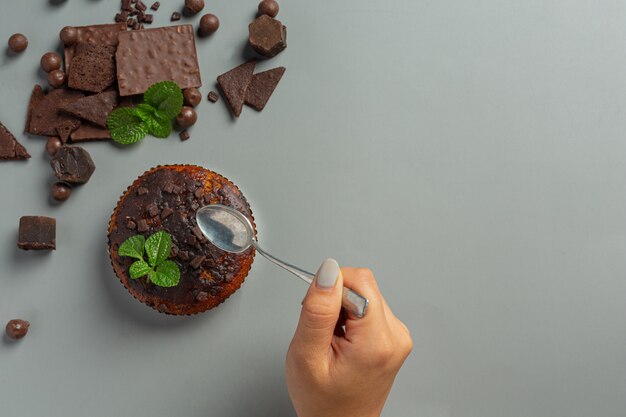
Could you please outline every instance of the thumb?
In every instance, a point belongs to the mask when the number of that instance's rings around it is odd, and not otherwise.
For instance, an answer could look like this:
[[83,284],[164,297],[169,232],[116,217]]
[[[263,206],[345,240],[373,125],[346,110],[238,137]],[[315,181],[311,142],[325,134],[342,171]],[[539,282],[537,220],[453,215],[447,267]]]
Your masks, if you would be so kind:
[[328,258],[321,264],[303,302],[300,318],[292,343],[297,350],[310,356],[315,356],[319,354],[327,354],[330,347],[336,324],[338,320],[341,307],[343,280],[339,266],[336,260]]

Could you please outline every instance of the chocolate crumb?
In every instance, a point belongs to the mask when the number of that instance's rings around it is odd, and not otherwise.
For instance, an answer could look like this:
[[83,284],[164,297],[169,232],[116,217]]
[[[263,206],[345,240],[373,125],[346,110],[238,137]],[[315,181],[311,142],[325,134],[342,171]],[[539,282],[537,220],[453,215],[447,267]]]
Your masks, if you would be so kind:
[[212,91],[211,90],[208,94],[208,100],[213,103],[217,102],[219,100],[219,96],[216,92]]
[[149,226],[146,220],[144,219],[140,219],[137,223],[137,231],[142,232],[140,233],[146,232],[149,230]]
[[190,134],[189,134],[188,130],[184,129],[186,130],[181,131],[179,135],[181,141],[185,141],[189,139],[190,138]]
[[190,263],[190,266],[195,269],[198,269],[204,260],[205,260],[206,256],[202,255],[199,255],[195,257],[194,258]]
[[139,195],[142,196],[148,193],[150,191],[147,188],[143,187],[139,187],[136,192],[138,196]]
[[177,21],[181,19],[181,13],[177,12],[173,12],[171,16],[171,21]]

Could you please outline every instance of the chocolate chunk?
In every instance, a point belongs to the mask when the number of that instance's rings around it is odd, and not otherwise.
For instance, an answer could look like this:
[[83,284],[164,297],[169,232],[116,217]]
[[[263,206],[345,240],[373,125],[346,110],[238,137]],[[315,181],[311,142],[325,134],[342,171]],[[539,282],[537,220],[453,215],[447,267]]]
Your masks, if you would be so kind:
[[8,41],[8,46],[9,50],[15,53],[19,53],[24,51],[28,45],[28,40],[23,34],[17,33],[11,36]]
[[203,255],[199,255],[195,257],[194,257],[190,263],[190,266],[195,269],[198,269],[204,261],[206,258],[207,257]]
[[71,44],[65,43],[66,47],[64,52],[65,56],[65,67],[66,71],[70,72],[71,62],[75,54],[75,49],[77,44],[84,43],[102,46],[111,46],[116,47],[118,43],[118,36],[119,32],[127,30],[126,23],[120,23],[74,27],[70,28],[76,33]]
[[147,188],[143,187],[139,187],[136,192],[138,196],[139,195],[140,196],[148,194],[149,190]]
[[189,132],[185,129],[186,130],[181,131],[179,135],[181,141],[185,141],[189,139],[190,137],[190,136]]
[[195,246],[197,242],[197,238],[195,236],[191,235],[187,237],[187,243],[192,246]]
[[284,50],[287,46],[286,41],[286,27],[279,21],[267,15],[261,15],[252,22],[249,26],[249,43],[256,52],[267,57],[273,57]]
[[137,224],[131,219],[129,217],[126,222],[126,227],[131,230],[135,230],[137,228]]
[[189,253],[186,251],[179,251],[178,255],[177,255],[180,260],[184,262],[188,261],[189,259]]
[[151,217],[155,217],[159,214],[159,210],[156,202],[154,202],[146,206],[146,210],[149,216]]
[[204,190],[201,188],[199,188],[195,190],[194,194],[196,198],[202,198],[203,194],[204,194]]
[[163,209],[160,216],[162,220],[163,220],[170,216],[174,213],[174,210],[168,207],[167,207]]
[[157,11],[158,10],[160,6],[160,2],[157,1],[153,3],[150,8],[155,11]]
[[116,55],[117,67],[117,77],[120,95],[126,96],[144,93],[150,86],[158,82],[166,80],[174,81],[182,89],[193,87],[198,87],[202,85],[197,57],[193,27],[189,25],[156,28],[119,34],[119,44]]
[[66,142],[70,134],[80,126],[80,120],[76,117],[60,111],[60,108],[84,96],[81,92],[63,89],[55,89],[45,96],[40,85],[36,85],[31,96],[29,107],[29,113],[26,131],[31,134],[45,136],[59,136],[63,142]]
[[117,107],[117,91],[108,91],[102,93],[82,98],[61,107],[61,110],[74,115],[82,119],[93,123],[99,126],[106,128],[107,124],[107,119],[112,110]]
[[197,226],[192,229],[193,234],[195,235],[198,240],[202,241],[206,238],[205,237],[201,230],[198,226]]
[[89,123],[82,123],[80,127],[75,131],[71,133],[70,138],[72,143],[76,143],[111,139],[110,133],[108,129],[93,125]]
[[219,99],[219,97],[217,93],[213,91],[210,91],[208,94],[208,100],[213,103],[217,102]]
[[181,186],[175,185],[173,188],[173,193],[177,195],[182,193],[183,189]]
[[121,9],[125,11],[131,11],[132,9],[131,4],[131,0],[122,0],[122,4]]
[[153,23],[153,15],[151,14],[145,14],[143,17],[143,22],[149,24]]
[[128,18],[126,21],[126,25],[128,28],[132,28],[134,25],[136,21],[136,20],[132,18]]
[[253,75],[252,81],[246,92],[245,103],[255,109],[259,111],[263,110],[268,101],[282,77],[285,71],[285,67],[279,67]]
[[126,22],[127,16],[122,14],[123,13],[117,13],[114,18],[115,22]]
[[138,0],[136,3],[136,9],[142,12],[144,12],[147,8],[147,6],[140,0]]
[[178,12],[173,12],[171,16],[171,21],[177,21],[181,19],[181,14]]
[[14,340],[22,339],[28,332],[30,324],[28,321],[19,319],[13,319],[8,322],[5,328],[5,331],[8,337]]
[[238,118],[241,113],[245,99],[246,91],[252,80],[254,68],[256,64],[256,60],[251,60],[217,77],[218,84],[224,95],[234,115]]
[[19,227],[17,247],[21,249],[26,250],[52,250],[56,249],[56,219],[42,216],[24,216],[20,218]]
[[208,295],[209,296],[207,292],[201,291],[196,296],[196,300],[199,301],[205,301],[208,299]]
[[162,191],[166,192],[171,194],[173,191],[174,185],[171,181],[169,182],[168,182],[163,186]]
[[115,82],[115,46],[83,44],[77,44],[75,52],[69,72],[68,82],[68,86],[74,89],[97,93],[100,93],[110,86]]
[[10,131],[0,122],[0,160],[25,160],[31,157],[23,145],[21,145]]
[[83,184],[88,182],[95,169],[95,165],[88,152],[83,148],[76,146],[62,146],[51,160],[51,165],[55,176],[61,180],[73,184]]
[[149,230],[149,226],[146,219],[141,219],[137,221],[137,231],[141,233],[147,232]]

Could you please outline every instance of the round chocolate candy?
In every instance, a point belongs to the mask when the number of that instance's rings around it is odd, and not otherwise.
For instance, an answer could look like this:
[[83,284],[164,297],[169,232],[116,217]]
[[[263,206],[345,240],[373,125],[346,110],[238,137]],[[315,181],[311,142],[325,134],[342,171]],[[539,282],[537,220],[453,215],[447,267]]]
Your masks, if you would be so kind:
[[59,137],[51,136],[53,137],[49,137],[46,143],[45,150],[46,148],[46,153],[51,156],[54,156],[59,149],[64,145]]
[[54,88],[58,88],[64,85],[66,78],[65,73],[61,70],[57,69],[50,72],[49,71],[48,78],[48,83],[50,86]]
[[185,0],[184,5],[185,3],[185,11],[189,13],[190,14],[196,14],[200,12],[204,7],[205,5],[204,0]]
[[54,200],[60,202],[66,201],[70,197],[71,193],[71,188],[68,183],[62,182],[57,182],[52,185],[51,191],[51,195]]
[[43,71],[47,73],[51,72],[51,71],[60,69],[61,65],[61,57],[58,53],[54,52],[48,52],[41,57],[40,64]]
[[74,27],[70,26],[66,26],[60,31],[59,36],[64,45],[69,46],[74,45],[78,40],[78,30]]
[[213,14],[208,13],[201,17],[199,26],[200,30],[200,34],[205,36],[210,35],[217,31],[219,27],[220,23],[218,17]]
[[200,103],[202,99],[202,95],[201,94],[197,88],[188,88],[183,91],[184,103],[188,106],[195,107]]
[[178,125],[183,128],[187,128],[192,126],[196,123],[197,119],[197,113],[193,108],[188,106],[184,106],[179,114],[176,118]]
[[23,34],[17,33],[11,36],[8,41],[8,46],[11,51],[15,53],[19,53],[24,51],[28,45],[28,40]]
[[29,322],[24,320],[18,319],[13,319],[8,322],[5,329],[7,336],[12,339],[17,340],[23,338],[27,334],[30,324]]
[[264,0],[259,3],[258,7],[258,11],[260,15],[267,15],[271,17],[276,17],[279,11],[279,4],[274,0]]

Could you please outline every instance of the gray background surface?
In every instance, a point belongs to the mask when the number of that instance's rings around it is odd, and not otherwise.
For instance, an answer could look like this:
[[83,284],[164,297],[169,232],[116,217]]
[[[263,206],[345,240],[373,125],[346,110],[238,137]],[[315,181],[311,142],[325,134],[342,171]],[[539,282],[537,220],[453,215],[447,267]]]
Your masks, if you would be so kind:
[[[232,121],[223,102],[199,106],[200,120],[189,141],[150,139],[124,150],[103,142],[86,145],[98,166],[93,178],[60,207],[48,205],[47,194],[52,178],[43,150],[44,139],[21,135],[31,87],[43,80],[37,70],[40,55],[57,46],[57,33],[62,26],[109,22],[117,10],[118,0],[72,0],[54,7],[45,0],[13,2],[0,13],[0,40],[20,30],[30,37],[30,48],[20,57],[0,56],[0,120],[22,140],[34,157],[26,163],[0,163],[1,220],[0,225],[0,323],[18,316],[31,321],[31,333],[19,343],[0,342],[0,415],[15,416],[293,416],[283,377],[284,360],[306,286],[258,257],[243,288],[218,309],[191,318],[162,316],[135,301],[118,282],[108,263],[105,241],[107,220],[121,192],[140,174],[157,163],[197,163],[224,174],[240,186],[254,209],[262,243],[270,252],[311,270],[329,255],[344,264],[372,267],[392,308],[412,331],[416,348],[398,377],[384,414],[389,417],[582,416],[622,416],[626,407],[626,107],[626,5],[623,1],[489,0],[283,2],[279,17],[289,28],[289,49],[258,69],[286,65],[287,72],[263,114],[246,108],[240,120]],[[220,16],[222,27],[212,38],[198,41],[205,95],[216,76],[242,62],[248,23],[255,12],[256,1],[211,0],[206,9]],[[18,219],[23,214],[53,215],[58,219],[58,250],[52,254],[24,253],[15,248]],[[155,22],[163,25],[182,1],[163,0]]]

